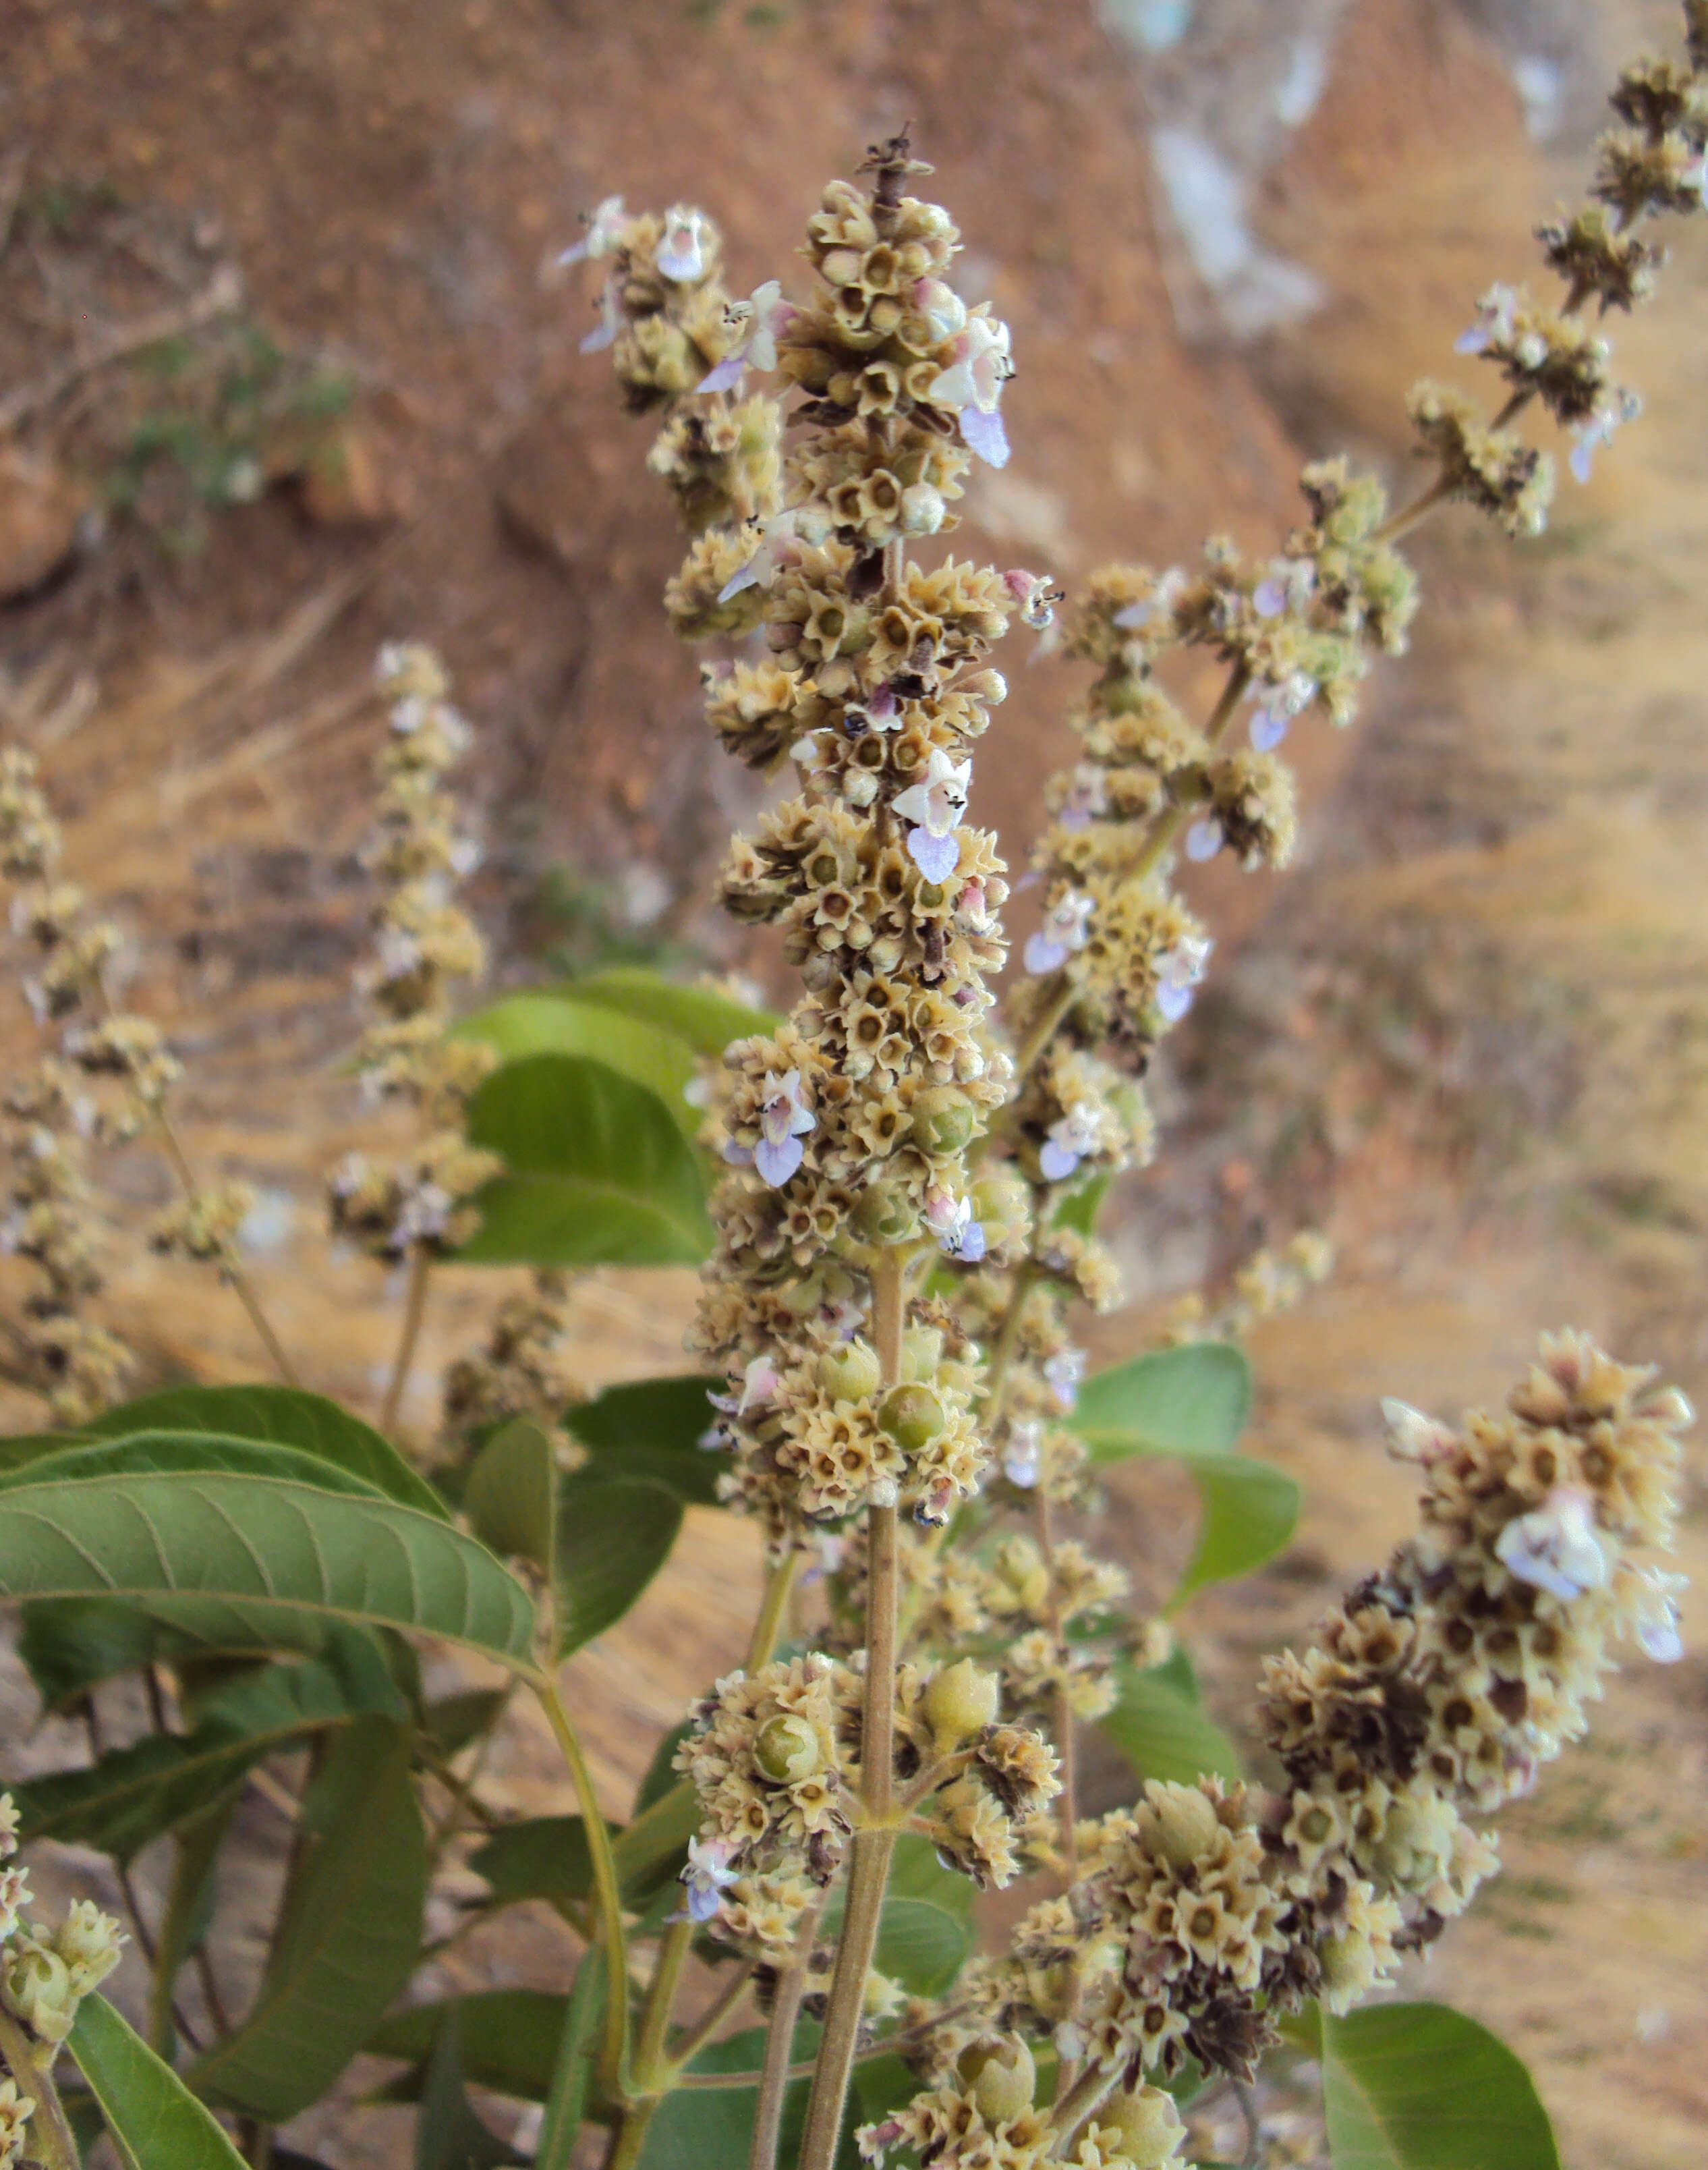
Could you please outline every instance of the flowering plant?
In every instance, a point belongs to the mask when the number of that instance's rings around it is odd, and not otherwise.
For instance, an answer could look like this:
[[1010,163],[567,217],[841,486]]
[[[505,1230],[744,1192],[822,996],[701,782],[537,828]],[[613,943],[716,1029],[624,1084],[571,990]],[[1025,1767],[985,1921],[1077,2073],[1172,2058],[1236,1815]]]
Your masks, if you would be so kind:
[[[1211,937],[1172,885],[1177,856],[1283,866],[1294,840],[1294,783],[1277,750],[1306,714],[1349,722],[1372,650],[1401,651],[1418,596],[1399,542],[1449,500],[1522,535],[1544,521],[1552,470],[1514,426],[1533,402],[1574,433],[1577,465],[1635,410],[1584,311],[1631,307],[1659,264],[1644,222],[1700,204],[1708,121],[1708,4],[1688,0],[1688,59],[1626,69],[1588,207],[1540,234],[1564,305],[1495,287],[1463,341],[1508,388],[1492,420],[1457,391],[1420,386],[1410,409],[1434,478],[1404,508],[1338,458],[1305,469],[1301,523],[1259,564],[1215,538],[1196,569],[1112,567],[1067,601],[1038,575],[913,554],[949,532],[973,462],[1004,462],[1008,329],[949,283],[958,237],[903,137],[878,146],[808,221],[809,296],[726,296],[716,227],[691,206],[632,216],[607,199],[569,256],[601,267],[597,330],[692,541],[664,600],[677,633],[733,649],[703,674],[713,731],[752,770],[790,781],[723,862],[718,895],[737,920],[776,927],[799,993],[780,1018],[728,989],[615,970],[458,1015],[455,991],[484,961],[456,889],[474,863],[448,780],[468,740],[437,659],[414,644],[381,655],[388,730],[369,862],[381,893],[355,1076],[408,1135],[395,1157],[352,1157],[328,1181],[334,1232],[404,1275],[404,1331],[377,1427],[306,1390],[246,1278],[237,1235],[250,1201],[200,1184],[169,1114],[177,1066],[154,1029],[109,997],[114,937],[57,873],[60,839],[29,757],[11,749],[0,777],[0,858],[41,965],[26,987],[51,1049],[7,1097],[13,1173],[8,1243],[35,1272],[9,1360],[59,1428],[3,1443],[0,1592],[24,1602],[21,1649],[46,1707],[86,1716],[92,1759],[14,1785],[0,1841],[71,1840],[109,1855],[151,1975],[140,2032],[97,1991],[120,1960],[120,1924],[82,1899],[57,1927],[24,1924],[24,1872],[0,1868],[0,2159],[65,2170],[103,2125],[141,2170],[308,2162],[279,2141],[365,2050],[401,2067],[388,2098],[419,2103],[417,2162],[569,2164],[590,2128],[607,2166],[909,2161],[947,2170],[1158,2170],[1181,2162],[1193,2102],[1248,2093],[1262,2058],[1288,2044],[1321,2060],[1332,2161],[1506,2166],[1556,2162],[1545,2118],[1517,2060],[1444,2006],[1360,2003],[1462,1912],[1498,1863],[1487,1819],[1581,1732],[1618,1638],[1679,1655],[1671,1540],[1683,1398],[1572,1332],[1548,1335],[1503,1408],[1447,1422],[1387,1403],[1390,1444],[1420,1472],[1417,1530],[1260,1681],[1258,1778],[1203,1713],[1172,1619],[1193,1590],[1272,1557],[1293,1527],[1290,1480],[1236,1450],[1250,1393],[1239,1331],[1327,1269],[1313,1237],[1251,1261],[1220,1315],[1091,1376],[1074,1321],[1118,1294],[1095,1221],[1108,1182],[1156,1151],[1145,1072],[1209,967]],[[601,1810],[558,1666],[625,1612],[667,1559],[688,1506],[717,1505],[758,1525],[768,1572],[746,1661],[695,1701],[619,1828]],[[245,1303],[280,1383],[120,1395],[131,1354],[90,1315],[101,1291],[86,1150],[155,1136],[184,1191],[150,1240],[211,1267]],[[1020,623],[1092,671],[1033,861],[1042,908],[1002,999],[1007,868],[968,813],[976,750],[1006,691],[990,653]],[[560,1355],[574,1272],[700,1264],[695,1373],[579,1395]],[[1204,1502],[1196,1551],[1161,1611],[1133,1611],[1127,1574],[1065,1527],[1123,1457],[1181,1457]],[[258,1984],[234,2018],[207,1927],[221,1858],[252,1786],[292,1819],[286,1890]],[[398,2000],[452,1939],[523,1901],[547,1903],[581,1948],[567,1991]],[[531,1270],[448,1376],[433,1450],[406,1455],[398,1419],[434,1270],[443,1262]],[[504,1819],[482,1796],[483,1760],[518,1692],[538,1702],[579,1793],[579,1818]],[[1137,1767],[1130,1804],[1083,1814],[1078,1745],[1099,1724]],[[1193,647],[1225,666],[1223,692],[1197,724],[1167,691],[1172,660]],[[462,1927],[425,1943],[429,1889],[451,1863],[479,1885]],[[430,1695],[411,1637],[473,1654],[484,1679]],[[142,1684],[146,1729],[106,1745],[96,1704],[124,1676]],[[533,2105],[501,2140],[470,2105],[468,2082]],[[158,1840],[171,1848],[164,1898],[144,1909],[130,1864]],[[974,1899],[1026,1879],[1035,1895],[979,1937]],[[280,1787],[268,1759],[307,1746],[301,1792]]]

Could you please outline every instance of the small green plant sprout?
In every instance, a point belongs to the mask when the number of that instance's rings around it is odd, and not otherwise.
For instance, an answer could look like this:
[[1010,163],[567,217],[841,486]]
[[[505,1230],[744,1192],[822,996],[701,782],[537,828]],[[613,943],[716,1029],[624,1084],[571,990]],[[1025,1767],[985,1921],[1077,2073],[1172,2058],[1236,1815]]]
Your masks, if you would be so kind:
[[[1428,479],[1401,506],[1343,458],[1306,468],[1300,524],[1257,563],[1214,538],[1193,568],[1108,567],[1070,600],[1039,575],[947,553],[974,462],[1005,462],[1008,329],[952,282],[960,238],[905,136],[878,145],[806,222],[807,290],[733,297],[707,214],[600,205],[569,257],[597,274],[595,330],[690,540],[663,604],[678,633],[707,644],[706,714],[720,742],[778,789],[723,860],[717,894],[738,923],[775,928],[794,999],[774,1015],[731,986],[619,961],[462,1010],[485,952],[460,890],[475,858],[451,778],[469,740],[438,657],[414,642],[382,652],[373,943],[358,981],[367,1021],[348,1072],[392,1139],[331,1173],[331,1232],[402,1275],[400,1343],[373,1420],[311,1391],[243,1273],[241,1196],[199,1182],[170,1116],[177,1066],[155,1028],[108,998],[117,933],[85,911],[29,754],[0,756],[0,847],[45,1051],[8,1093],[11,1249],[29,1277],[5,1358],[56,1429],[0,1441],[0,1583],[44,1709],[84,1720],[88,1757],[13,1782],[0,1819],[0,2161],[72,2170],[103,2127],[136,2170],[260,2170],[338,2148],[358,2051],[386,2061],[385,2100],[416,2106],[416,2163],[710,2169],[1178,2170],[1217,2104],[1238,2103],[1261,2161],[1266,2059],[1314,2059],[1335,2170],[1558,2170],[1549,2120],[1519,2060],[1462,2014],[1381,1995],[1497,1871],[1493,1818],[1576,1738],[1622,1643],[1664,1663],[1680,1655],[1672,1542],[1686,1403],[1573,1330],[1548,1334],[1502,1406],[1448,1419],[1385,1403],[1389,1441],[1420,1488],[1413,1531],[1257,1683],[1253,1770],[1201,1708],[1177,1618],[1197,1590],[1260,1567],[1289,1540],[1298,1488],[1239,1446],[1252,1388],[1241,1334],[1323,1278],[1327,1247],[1308,1230],[1246,1262],[1225,1302],[1183,1307],[1156,1345],[1092,1372],[1081,1323],[1119,1296],[1097,1220],[1111,1181],[1157,1152],[1145,1073],[1212,967],[1212,933],[1174,884],[1182,859],[1284,865],[1296,826],[1284,740],[1309,715],[1348,723],[1373,654],[1401,651],[1419,600],[1403,537],[1453,501],[1521,536],[1542,524],[1554,476],[1519,425],[1540,404],[1587,461],[1633,413],[1599,326],[1653,282],[1653,218],[1700,206],[1708,132],[1708,0],[1689,0],[1686,58],[1626,68],[1587,206],[1540,235],[1560,306],[1497,286],[1460,345],[1499,375],[1494,410],[1432,384],[1410,400]],[[670,1558],[690,1506],[748,1518],[766,1566],[745,1660],[694,1697],[620,1820],[601,1802],[560,1666],[627,1612]],[[120,1396],[138,1358],[102,1328],[99,1155],[147,1139],[166,1156],[183,1195],[150,1234],[243,1303],[274,1379]],[[1006,693],[997,647],[1049,634],[1059,613],[1080,744],[1030,852],[1038,911],[1011,952],[1008,863],[969,816],[975,765]],[[565,1361],[579,1275],[686,1264],[701,1271],[688,1369],[586,1394]],[[1145,1594],[1094,1543],[1105,1470],[1138,1456],[1179,1461],[1199,1496],[1196,1542],[1174,1590]],[[254,1793],[292,1824],[282,1892],[259,1968],[238,1966],[218,1886]],[[446,1376],[430,1437],[408,1393],[435,1274],[524,1268]],[[79,1899],[58,1927],[25,1926],[15,1843],[70,1842],[109,1857],[131,1931]],[[520,1816],[494,1797],[486,1759],[526,1700],[560,1751],[579,1813]],[[553,1990],[462,1986],[520,1905],[545,1909],[574,1947]],[[1132,1799],[1093,1815],[1080,1774],[1088,1727],[1133,1765]],[[1169,689],[1193,649],[1225,673],[1201,720]]]

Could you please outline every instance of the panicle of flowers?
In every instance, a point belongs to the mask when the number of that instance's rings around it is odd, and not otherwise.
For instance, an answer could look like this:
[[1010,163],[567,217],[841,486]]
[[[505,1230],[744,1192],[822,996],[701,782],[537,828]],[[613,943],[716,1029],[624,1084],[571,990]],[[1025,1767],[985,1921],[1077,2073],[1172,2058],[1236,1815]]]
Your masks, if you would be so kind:
[[1239,1339],[1258,1322],[1296,1307],[1332,1275],[1335,1247],[1321,1232],[1305,1228],[1278,1246],[1260,1248],[1235,1269],[1230,1287],[1221,1301],[1212,1304],[1202,1291],[1193,1290],[1170,1305],[1162,1329],[1162,1338],[1172,1344],[1211,1339]]
[[451,1363],[446,1374],[443,1393],[445,1430],[452,1440],[470,1440],[513,1419],[529,1418],[551,1429],[559,1424],[567,1408],[584,1398],[581,1386],[565,1360],[564,1346],[568,1324],[570,1285],[567,1275],[543,1269],[533,1273],[531,1287],[499,1302],[479,1350]]
[[450,681],[436,655],[416,643],[382,647],[376,676],[389,712],[389,739],[376,762],[380,793],[364,860],[380,885],[373,954],[358,974],[358,989],[376,1014],[356,1049],[355,1072],[366,1100],[398,1103],[415,1111],[419,1135],[412,1149],[388,1167],[353,1152],[332,1173],[328,1187],[332,1230],[377,1258],[397,1260],[419,1248],[430,1256],[454,1248],[473,1232],[472,1194],[499,1168],[498,1157],[467,1144],[462,1125],[468,1098],[496,1061],[488,1047],[451,1035],[452,987],[484,975],[487,953],[476,926],[456,901],[458,888],[478,864],[478,848],[460,826],[458,804],[443,779],[469,751],[471,731],[450,701]]

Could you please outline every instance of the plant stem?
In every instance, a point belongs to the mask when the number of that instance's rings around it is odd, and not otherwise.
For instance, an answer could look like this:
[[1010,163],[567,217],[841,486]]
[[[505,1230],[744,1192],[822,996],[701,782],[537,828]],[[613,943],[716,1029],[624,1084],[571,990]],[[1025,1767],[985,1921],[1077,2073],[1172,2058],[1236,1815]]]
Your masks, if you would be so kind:
[[555,1681],[548,1673],[526,1675],[562,1751],[575,1788],[589,1847],[607,1970],[607,1997],[600,2063],[600,2082],[607,2095],[621,2103],[627,2098],[627,2085],[628,1986],[627,1943],[617,1875],[608,1829],[601,1812],[585,1757]]
[[1079,2125],[1090,2116],[1114,2088],[1119,2077],[1119,2068],[1111,2071],[1093,2064],[1054,2106],[1050,2114],[1054,2137],[1050,2151],[1053,2156],[1059,2156]]
[[0,2059],[10,2071],[20,2093],[34,2099],[35,2106],[29,2128],[31,2162],[43,2170],[80,2170],[78,2152],[51,2073],[55,2052],[44,2045],[38,2048],[20,2023],[0,2009]]
[[[986,1430],[994,1426],[1002,1413],[1008,1375],[1016,1350],[1026,1304],[1032,1290],[1043,1275],[1043,1268],[1028,1258],[1016,1269],[986,1376],[980,1423]],[[1033,1205],[1035,1217],[1041,1194],[1034,1187]]]
[[[874,1505],[867,1510],[867,1667],[862,1733],[862,1822],[852,1840],[846,1905],[799,2158],[799,2170],[829,2170],[835,2153],[884,1895],[899,1827],[894,1799],[894,1736],[899,1579],[898,1509]],[[894,1248],[882,1252],[871,1270],[873,1339],[884,1390],[899,1382],[906,1308],[907,1254]]]
[[751,1988],[755,1964],[743,1960],[732,1969],[729,1978],[697,2018],[671,2044],[670,2052],[672,2088],[679,2082],[682,2070],[704,2046]]
[[819,1917],[815,1909],[798,1942],[791,1964],[780,1973],[775,1991],[759,2084],[748,2170],[774,2170],[783,2110],[790,2075],[793,2045],[807,1979],[807,1965]]
[[389,1438],[393,1433],[423,1323],[430,1259],[426,1247],[418,1243],[410,1247],[404,1315],[400,1339],[381,1411],[380,1429]]
[[793,1546],[768,1574],[760,1613],[754,1626],[745,1666],[750,1676],[771,1662],[801,1570],[804,1554]]

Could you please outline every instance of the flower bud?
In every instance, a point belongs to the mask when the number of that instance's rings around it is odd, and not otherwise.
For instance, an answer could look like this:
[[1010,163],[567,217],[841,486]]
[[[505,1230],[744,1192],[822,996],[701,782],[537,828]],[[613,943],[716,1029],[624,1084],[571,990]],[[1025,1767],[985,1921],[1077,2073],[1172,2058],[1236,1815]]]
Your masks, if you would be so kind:
[[1162,2089],[1144,2084],[1131,2092],[1116,2095],[1094,2114],[1097,2126],[1119,2133],[1121,2153],[1131,2161],[1136,2170],[1161,2170],[1176,2159],[1186,2136],[1186,2129],[1172,2097]]
[[1214,1845],[1220,1825],[1214,1804],[1198,1787],[1152,1781],[1146,1785],[1145,1803],[1138,1813],[1139,1827],[1145,1847],[1176,1869],[1184,1869]]
[[782,1715],[770,1720],[759,1733],[754,1749],[755,1759],[763,1775],[779,1783],[795,1783],[815,1776],[824,1766],[823,1750],[817,1731],[807,1719],[798,1715]]
[[921,1224],[919,1211],[901,1185],[890,1182],[871,1184],[862,1198],[852,1217],[859,1232],[869,1243],[897,1245],[910,1242],[919,1234]]
[[882,1381],[882,1368],[875,1351],[868,1343],[858,1339],[825,1350],[819,1358],[816,1372],[820,1387],[834,1401],[856,1401],[877,1391]]
[[939,1751],[948,1752],[995,1720],[1000,1702],[1000,1681],[995,1675],[981,1670],[969,1659],[963,1659],[939,1670],[930,1681],[924,1697],[924,1713],[933,1731]]
[[909,486],[901,494],[899,525],[904,534],[922,537],[936,534],[942,525],[946,512],[945,502],[940,491],[929,484],[920,482]]
[[959,1154],[969,1144],[977,1127],[977,1112],[964,1094],[950,1086],[929,1089],[916,1098],[912,1108],[911,1137],[924,1152],[939,1157]]
[[880,1426],[905,1452],[918,1452],[930,1445],[942,1431],[947,1419],[942,1401],[931,1388],[922,1384],[902,1384],[891,1389],[880,1405],[878,1414]]
[[956,682],[955,691],[994,707],[1006,699],[1008,689],[1006,679],[1000,671],[993,668],[986,668],[960,677]]
[[63,2042],[71,2029],[78,1999],[66,1962],[58,1954],[32,1938],[27,1943],[21,1938],[14,1945],[3,1984],[5,2007],[43,2042],[56,2046]]
[[1031,2107],[1036,2082],[1035,2064],[1027,2044],[1017,2035],[974,2043],[962,2052],[956,2066],[961,2079],[969,2085],[973,2102],[987,2125],[998,2125],[1012,2119]]
[[1031,1216],[1028,1189],[1023,1179],[1016,1174],[998,1172],[979,1179],[971,1191],[973,1216],[985,1231],[988,1249],[999,1251],[1022,1242],[1030,1228]]
[[908,1327],[904,1336],[901,1367],[904,1381],[915,1383],[928,1383],[935,1379],[943,1359],[943,1336],[941,1329],[921,1326]]

